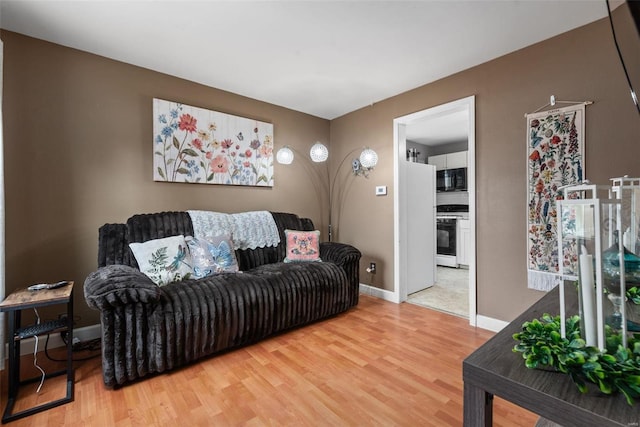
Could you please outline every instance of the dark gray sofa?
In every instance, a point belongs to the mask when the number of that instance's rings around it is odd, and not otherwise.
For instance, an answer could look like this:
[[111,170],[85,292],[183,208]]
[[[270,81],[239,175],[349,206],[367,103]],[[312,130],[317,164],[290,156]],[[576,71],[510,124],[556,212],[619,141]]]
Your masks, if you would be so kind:
[[280,234],[281,243],[276,247],[235,250],[241,274],[228,273],[195,280],[188,280],[158,287],[140,271],[128,244],[177,235],[193,235],[193,225],[187,211],[134,215],[124,224],[106,224],[99,229],[98,270],[88,276],[84,284],[84,293],[87,304],[101,312],[103,380],[107,386],[116,386],[153,374],[173,369],[210,355],[255,342],[271,335],[343,312],[358,304],[360,252],[352,246],[333,242],[323,242],[320,246],[321,262],[284,263],[285,251],[284,229],[313,231],[314,226],[311,220],[285,213],[272,213]]

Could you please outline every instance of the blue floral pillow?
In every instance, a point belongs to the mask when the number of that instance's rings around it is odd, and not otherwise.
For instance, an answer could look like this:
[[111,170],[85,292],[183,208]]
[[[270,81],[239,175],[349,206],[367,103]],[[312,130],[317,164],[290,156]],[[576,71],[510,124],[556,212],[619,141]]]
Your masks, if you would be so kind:
[[238,272],[238,266],[232,242],[229,236],[220,236],[208,239],[198,238],[187,236],[186,241],[191,253],[193,266],[193,277],[200,278],[212,275],[229,272]]
[[172,282],[189,279],[192,275],[191,257],[183,235],[152,240],[142,243],[133,243],[129,244],[141,271],[159,286],[164,286]]

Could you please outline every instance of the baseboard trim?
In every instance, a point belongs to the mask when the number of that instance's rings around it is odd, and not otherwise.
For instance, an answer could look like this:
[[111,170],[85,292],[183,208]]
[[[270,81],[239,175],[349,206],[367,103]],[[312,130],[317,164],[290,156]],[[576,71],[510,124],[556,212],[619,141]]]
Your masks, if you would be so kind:
[[501,320],[492,318],[487,316],[477,315],[476,318],[476,326],[485,329],[495,332],[499,332],[506,327],[510,323]]
[[[498,332],[508,325],[510,323],[501,320],[481,315],[476,315],[476,327],[496,332]],[[360,293],[363,294],[368,295],[392,302],[397,303],[394,292],[360,283],[359,288]]]
[[[75,339],[76,338],[81,341],[89,341],[101,337],[101,328],[100,324],[96,324],[80,328],[74,328],[73,334]],[[35,347],[36,338],[27,338],[22,341],[20,348],[20,355],[33,354]],[[66,346],[60,335],[60,333],[52,333],[49,338],[47,348],[50,349]],[[46,340],[46,336],[38,337],[38,352],[44,351],[44,347]],[[5,353],[8,358],[8,343],[5,348]]]
[[359,286],[359,290],[361,294],[369,295],[375,297],[388,301],[396,303],[395,296],[394,292],[379,288],[364,284],[360,283]]

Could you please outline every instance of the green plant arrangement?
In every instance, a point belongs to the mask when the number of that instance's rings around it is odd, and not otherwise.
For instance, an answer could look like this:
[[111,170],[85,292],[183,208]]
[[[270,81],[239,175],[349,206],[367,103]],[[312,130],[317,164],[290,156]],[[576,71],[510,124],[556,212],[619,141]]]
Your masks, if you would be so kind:
[[640,288],[638,287],[632,287],[626,291],[626,296],[628,300],[632,301],[635,305],[640,305]]
[[[622,344],[622,337],[609,327],[605,326],[606,350],[602,351],[595,347],[587,346],[580,333],[580,316],[572,316],[566,319],[566,337],[562,339],[560,331],[560,316],[552,316],[545,313],[540,319],[524,322],[522,331],[513,335],[514,339],[520,342],[514,346],[513,351],[522,353],[527,369],[550,369],[567,374],[583,394],[588,391],[587,382],[596,384],[601,392],[606,394],[623,393],[629,405],[633,405],[636,399],[640,397],[640,333],[628,338],[626,349]],[[637,297],[640,303],[640,291],[636,288],[631,288],[636,290],[631,293],[627,292],[627,299],[637,303],[633,298]]]

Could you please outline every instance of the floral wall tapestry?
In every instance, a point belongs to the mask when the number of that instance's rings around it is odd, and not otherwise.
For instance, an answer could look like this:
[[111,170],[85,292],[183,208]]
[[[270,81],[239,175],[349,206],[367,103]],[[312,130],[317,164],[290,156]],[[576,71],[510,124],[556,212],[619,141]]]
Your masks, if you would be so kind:
[[153,131],[154,137],[153,172],[155,181],[256,186],[273,186],[273,125],[268,123],[154,98],[153,103]]
[[[558,262],[558,245],[556,200],[563,199],[562,186],[579,183],[584,180],[584,132],[585,104],[527,115],[528,195],[527,217],[528,235],[528,288],[546,291],[553,289],[560,281]],[[577,258],[576,248],[565,248],[563,263],[572,264],[573,257]]]

